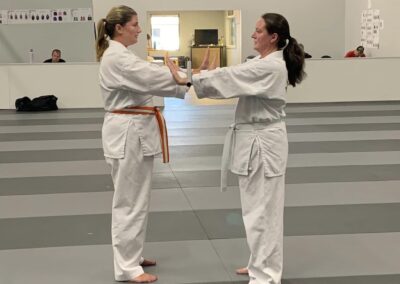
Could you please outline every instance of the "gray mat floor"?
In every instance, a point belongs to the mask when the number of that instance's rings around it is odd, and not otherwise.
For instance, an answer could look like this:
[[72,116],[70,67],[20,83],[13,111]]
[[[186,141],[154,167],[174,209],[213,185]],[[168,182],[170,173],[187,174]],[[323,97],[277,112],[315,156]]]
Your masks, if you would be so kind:
[[[400,284],[400,102],[366,102],[362,103],[294,104],[287,106],[287,120],[290,148],[286,185],[284,256],[284,284]],[[114,284],[110,233],[111,202],[113,188],[109,172],[102,155],[100,130],[104,112],[100,109],[71,109],[45,113],[16,113],[11,110],[0,110],[0,284]],[[145,256],[157,259],[158,265],[145,271],[159,275],[159,284],[243,284],[248,282],[246,277],[235,275],[234,269],[247,264],[248,252],[240,209],[239,191],[235,175],[229,175],[230,190],[223,194],[218,189],[220,173],[219,167],[224,135],[233,118],[234,105],[192,105],[176,99],[167,99],[164,112],[169,128],[171,155],[171,163],[166,165],[156,159]]]

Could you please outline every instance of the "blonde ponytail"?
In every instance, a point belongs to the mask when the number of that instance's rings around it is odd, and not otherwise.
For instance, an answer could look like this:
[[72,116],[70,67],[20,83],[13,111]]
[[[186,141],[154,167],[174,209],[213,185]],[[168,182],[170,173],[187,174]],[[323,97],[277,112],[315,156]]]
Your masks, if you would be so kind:
[[96,55],[97,61],[100,61],[105,51],[109,46],[108,39],[113,39],[114,35],[115,27],[117,24],[124,25],[131,20],[132,16],[136,16],[137,15],[136,11],[131,8],[127,6],[121,5],[122,6],[115,7],[110,10],[106,17],[98,21],[97,26],[97,34],[98,36],[96,42]]
[[106,30],[105,26],[107,22],[105,18],[102,19],[97,22],[97,31],[98,37],[96,41],[96,55],[97,61],[100,61],[103,54],[108,47],[109,45],[107,38]]

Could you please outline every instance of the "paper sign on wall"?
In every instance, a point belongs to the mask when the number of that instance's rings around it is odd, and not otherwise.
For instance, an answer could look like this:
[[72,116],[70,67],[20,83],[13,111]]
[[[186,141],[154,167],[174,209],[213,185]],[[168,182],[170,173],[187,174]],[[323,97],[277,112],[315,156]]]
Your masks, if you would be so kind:
[[383,20],[380,19],[380,10],[376,9],[369,9],[367,10],[363,10],[361,14],[361,39],[360,41],[362,46],[369,48],[379,48],[380,30],[384,29],[383,28]]
[[92,13],[92,9],[88,8],[81,8],[77,9],[72,9],[72,21],[75,22],[81,22],[92,21],[93,19]]

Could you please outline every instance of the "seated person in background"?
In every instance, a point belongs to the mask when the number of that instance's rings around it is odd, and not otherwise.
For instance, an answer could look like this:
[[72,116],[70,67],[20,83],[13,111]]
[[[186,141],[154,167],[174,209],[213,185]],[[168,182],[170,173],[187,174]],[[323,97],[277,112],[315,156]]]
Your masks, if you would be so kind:
[[359,46],[354,50],[352,50],[346,53],[345,57],[347,58],[354,57],[366,57],[366,55],[364,53],[364,48],[363,46]]
[[304,45],[300,43],[299,45],[301,49],[302,49],[304,53],[304,57],[307,58],[312,58],[312,56],[306,52],[305,53],[304,46]]
[[51,58],[44,61],[43,63],[65,63],[65,60],[61,59],[61,51],[58,49],[54,49],[52,52],[52,56]]

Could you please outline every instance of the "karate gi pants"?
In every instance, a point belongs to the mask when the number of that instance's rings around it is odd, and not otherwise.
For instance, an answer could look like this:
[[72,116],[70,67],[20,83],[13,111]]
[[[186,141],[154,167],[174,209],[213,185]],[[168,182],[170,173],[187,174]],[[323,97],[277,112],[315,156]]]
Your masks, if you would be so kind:
[[152,187],[152,177],[154,156],[143,156],[143,152],[138,135],[134,128],[130,128],[127,135],[125,150],[125,154],[123,159],[116,159],[106,158],[107,163],[111,166],[111,173],[114,185],[114,192],[112,208],[112,242],[114,257],[114,272],[116,281],[125,281],[130,280],[144,273],[143,268],[139,265],[143,261],[142,254],[146,233],[150,199],[150,191]]
[[242,208],[242,214],[247,238],[247,242],[250,249],[250,258],[247,268],[248,268],[250,280],[249,284],[280,284],[281,282],[283,263],[283,222],[284,200],[284,193],[285,179],[284,175],[269,177],[265,176],[264,167],[262,156],[258,141],[256,140],[253,147],[250,159],[250,170],[248,176],[243,176],[239,175],[239,184]]

